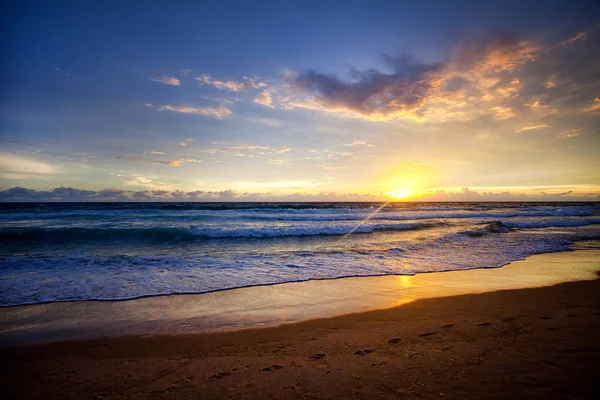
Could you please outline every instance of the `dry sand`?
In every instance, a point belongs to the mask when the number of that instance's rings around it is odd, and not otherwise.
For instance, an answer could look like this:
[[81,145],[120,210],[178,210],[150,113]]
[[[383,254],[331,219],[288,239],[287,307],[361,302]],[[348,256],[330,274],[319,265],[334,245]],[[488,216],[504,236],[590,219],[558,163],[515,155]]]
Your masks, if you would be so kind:
[[87,399],[161,398],[178,399],[297,399],[355,398],[360,399],[461,398],[477,399],[538,398],[597,398],[597,384],[600,380],[600,280],[564,283],[544,288],[511,290],[418,300],[395,308],[314,320],[269,328],[210,334],[139,336],[64,342],[0,349],[2,398]]

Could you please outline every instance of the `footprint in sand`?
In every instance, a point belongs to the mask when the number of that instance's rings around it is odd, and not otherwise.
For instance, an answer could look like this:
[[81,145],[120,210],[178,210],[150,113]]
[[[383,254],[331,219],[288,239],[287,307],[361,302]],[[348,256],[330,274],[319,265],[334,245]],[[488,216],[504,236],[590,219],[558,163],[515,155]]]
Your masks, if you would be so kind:
[[426,332],[428,333],[423,333],[418,336],[420,337],[427,337],[435,334],[438,332]]
[[218,374],[208,377],[207,380],[210,380],[221,379],[225,377],[231,375],[227,372],[219,372]]
[[503,319],[503,322],[510,322],[514,320],[514,318],[512,317],[507,317]]
[[317,353],[307,359],[312,360],[318,360],[323,358],[327,355],[322,353]]
[[373,352],[371,349],[366,349],[364,350],[360,350],[355,352],[354,354],[357,355],[364,355],[369,354]]
[[269,372],[271,372],[275,370],[278,370],[283,368],[283,366],[276,364],[273,365],[269,367],[262,368],[262,371]]
[[403,340],[399,338],[393,338],[388,341],[388,344],[397,344],[401,342]]
[[578,315],[576,314],[567,314],[567,317],[575,317]]
[[543,316],[541,317],[540,318],[540,319],[545,320],[550,320],[551,318],[547,316]]
[[384,361],[382,361],[378,363],[372,363],[371,366],[380,366],[386,364],[386,362]]
[[454,324],[445,324],[440,327],[444,328],[445,328],[445,329],[454,327]]
[[492,325],[492,324],[488,322],[484,322],[479,324],[476,326],[483,327],[484,327]]

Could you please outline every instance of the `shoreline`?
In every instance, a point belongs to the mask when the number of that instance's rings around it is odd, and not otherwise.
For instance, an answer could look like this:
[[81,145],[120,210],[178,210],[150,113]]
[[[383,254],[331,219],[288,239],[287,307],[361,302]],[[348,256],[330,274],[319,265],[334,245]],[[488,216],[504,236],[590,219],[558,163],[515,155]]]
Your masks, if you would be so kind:
[[479,293],[499,290],[549,286],[563,282],[596,279],[595,271],[600,269],[600,249],[592,249],[540,254],[510,263],[502,267],[426,273],[411,275],[392,275],[314,280],[255,286],[202,293],[156,296],[114,301],[102,300],[56,302],[0,308],[0,347],[70,340],[85,340],[119,336],[197,334],[269,327],[316,319],[390,308],[422,299]]
[[11,398],[100,399],[148,398],[175,399],[265,398],[298,399],[362,398],[405,399],[474,398],[483,399],[530,398],[592,399],[596,397],[600,371],[597,367],[600,359],[600,279],[566,282],[550,286],[421,299],[396,307],[268,327],[225,332],[132,336],[70,341],[0,349],[0,382]]

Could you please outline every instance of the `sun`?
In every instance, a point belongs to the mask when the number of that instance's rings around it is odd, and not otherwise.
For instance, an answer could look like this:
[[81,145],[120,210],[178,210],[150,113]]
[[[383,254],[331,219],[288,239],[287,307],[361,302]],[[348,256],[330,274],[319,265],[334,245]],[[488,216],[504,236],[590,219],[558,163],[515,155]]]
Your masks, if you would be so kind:
[[392,197],[398,199],[404,199],[411,196],[412,192],[408,190],[400,189],[398,190],[386,193],[387,194]]

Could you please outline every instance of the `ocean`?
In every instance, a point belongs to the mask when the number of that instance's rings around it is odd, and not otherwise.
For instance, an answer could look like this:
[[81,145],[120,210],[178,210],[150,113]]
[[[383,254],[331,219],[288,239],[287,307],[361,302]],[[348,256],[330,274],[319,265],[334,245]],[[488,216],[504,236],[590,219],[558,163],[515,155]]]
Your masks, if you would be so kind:
[[0,307],[56,301],[133,299],[138,297],[185,293],[198,293],[249,286],[319,279],[332,279],[354,276],[400,275],[479,268],[496,268],[533,254],[568,251],[579,241],[600,240],[600,203],[183,203],[0,203]]

